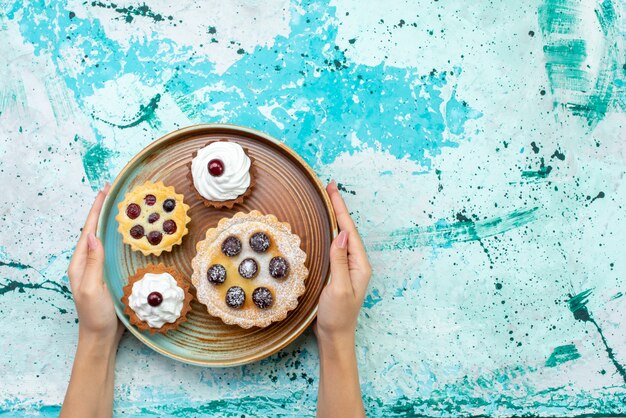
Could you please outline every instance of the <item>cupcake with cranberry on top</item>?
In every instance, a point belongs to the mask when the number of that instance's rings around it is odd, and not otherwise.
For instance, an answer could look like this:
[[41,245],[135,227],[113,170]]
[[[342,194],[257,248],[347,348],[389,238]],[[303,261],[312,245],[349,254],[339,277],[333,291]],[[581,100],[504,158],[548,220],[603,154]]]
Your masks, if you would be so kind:
[[123,289],[124,295],[121,299],[125,306],[124,312],[129,318],[131,323],[141,330],[148,331],[152,334],[157,333],[165,333],[176,328],[187,319],[186,315],[191,310],[190,303],[193,295],[189,292],[189,285],[180,273],[173,268],[160,265],[151,265],[138,269],[136,273],[128,278],[128,283]]
[[220,208],[224,207],[231,208],[236,204],[240,204],[249,195],[254,184],[252,161],[242,146],[234,142],[222,140],[212,142],[193,153],[190,168],[189,178],[193,184],[195,192],[207,207]]

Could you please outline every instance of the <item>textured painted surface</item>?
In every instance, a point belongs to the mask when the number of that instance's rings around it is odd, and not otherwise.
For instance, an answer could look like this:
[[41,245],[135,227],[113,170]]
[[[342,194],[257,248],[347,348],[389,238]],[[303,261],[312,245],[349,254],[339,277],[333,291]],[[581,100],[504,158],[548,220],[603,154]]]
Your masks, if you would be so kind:
[[[65,271],[83,217],[97,189],[116,175],[128,159],[151,141],[175,128],[201,122],[230,122],[254,127],[281,139],[299,152],[324,179],[337,178],[366,241],[375,272],[360,320],[357,339],[364,399],[371,416],[532,415],[626,414],[625,224],[626,16],[624,0],[538,0],[526,2],[387,1],[383,9],[376,1],[291,1],[179,2],[4,1],[0,3],[0,78],[0,183],[5,191],[0,207],[0,312],[3,318],[0,358],[0,413],[56,416],[69,374],[76,337],[76,318]],[[225,370],[202,369],[173,362],[148,350],[131,337],[123,339],[116,368],[116,413],[130,415],[305,416],[314,414],[318,367],[317,349],[310,331],[285,350],[257,364]]]

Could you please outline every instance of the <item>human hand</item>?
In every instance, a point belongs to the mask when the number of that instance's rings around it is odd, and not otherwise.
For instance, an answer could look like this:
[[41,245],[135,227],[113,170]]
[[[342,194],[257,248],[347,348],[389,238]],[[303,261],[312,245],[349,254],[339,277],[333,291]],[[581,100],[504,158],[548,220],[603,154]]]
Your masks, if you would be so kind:
[[81,340],[117,346],[124,330],[123,326],[116,316],[112,299],[103,281],[104,250],[101,242],[95,235],[97,228],[98,218],[105,198],[109,189],[108,183],[103,190],[99,192],[89,213],[68,268],[68,276],[79,319],[79,345]]
[[361,239],[353,221],[334,181],[330,181],[327,190],[335,212],[340,232],[331,244],[330,255],[331,281],[323,290],[320,297],[316,324],[314,326],[314,331],[320,344],[336,344],[342,346],[353,346],[358,315],[364,299],[372,271]]

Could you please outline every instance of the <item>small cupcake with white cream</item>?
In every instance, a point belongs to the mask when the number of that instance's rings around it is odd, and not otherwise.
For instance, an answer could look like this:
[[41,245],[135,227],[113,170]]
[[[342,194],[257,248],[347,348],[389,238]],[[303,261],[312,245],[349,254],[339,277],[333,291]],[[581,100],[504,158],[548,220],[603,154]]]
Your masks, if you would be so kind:
[[189,290],[189,286],[180,273],[173,268],[160,265],[148,265],[144,268],[138,269],[136,273],[129,277],[127,285],[123,287],[124,295],[121,299],[125,306],[124,313],[129,316],[131,324],[143,331],[148,331],[152,334],[157,333],[165,333],[177,327],[186,320],[186,316],[190,309],[190,304],[192,296]]
[[225,207],[232,208],[235,204],[242,203],[245,197],[250,194],[254,181],[252,173],[252,161],[242,146],[234,142],[222,140],[212,142],[195,152],[192,157],[189,176],[196,192],[206,206],[220,208]]

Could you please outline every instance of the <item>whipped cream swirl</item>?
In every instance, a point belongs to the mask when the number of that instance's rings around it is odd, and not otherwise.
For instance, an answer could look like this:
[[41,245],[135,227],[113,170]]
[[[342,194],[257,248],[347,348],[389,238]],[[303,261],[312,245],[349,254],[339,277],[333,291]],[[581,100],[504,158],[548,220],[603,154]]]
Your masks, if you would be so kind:
[[[146,273],[142,278],[133,284],[132,290],[129,300],[129,305],[141,320],[147,322],[150,327],[155,328],[160,328],[166,323],[174,323],[180,316],[185,295],[183,289],[179,287],[175,279],[168,273]],[[162,297],[162,302],[157,306],[151,306],[148,302],[148,295],[153,292],[159,292]]]
[[[216,201],[223,201],[235,199],[246,191],[250,184],[250,173],[249,173],[251,162],[240,145],[232,142],[214,142],[199,150],[196,157],[192,161],[191,169],[194,185],[199,194],[207,200]],[[214,159],[222,161],[224,169],[220,176],[215,176],[211,175],[208,169],[209,162]]]

